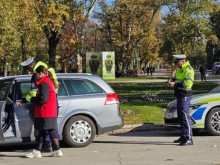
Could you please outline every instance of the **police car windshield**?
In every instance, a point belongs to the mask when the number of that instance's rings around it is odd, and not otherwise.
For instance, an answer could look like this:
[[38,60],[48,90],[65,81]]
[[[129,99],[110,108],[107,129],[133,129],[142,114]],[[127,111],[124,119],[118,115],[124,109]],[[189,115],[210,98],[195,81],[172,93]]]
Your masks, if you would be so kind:
[[217,87],[213,89],[210,91],[208,92],[211,93],[220,93],[220,86],[217,86]]

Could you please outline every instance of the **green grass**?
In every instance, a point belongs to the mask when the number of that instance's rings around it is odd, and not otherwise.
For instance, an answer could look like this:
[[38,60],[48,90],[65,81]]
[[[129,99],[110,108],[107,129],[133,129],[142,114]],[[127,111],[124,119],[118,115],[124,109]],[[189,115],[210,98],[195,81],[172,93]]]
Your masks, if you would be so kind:
[[133,81],[131,82],[146,80],[162,79],[168,79],[166,78],[161,78],[147,77],[129,77],[131,78],[127,77],[123,77],[114,79],[105,80],[109,82],[114,81]]
[[[171,101],[175,99],[173,93],[173,89],[169,87],[166,83],[135,83],[109,83],[112,87],[120,97],[120,108],[122,116],[124,120],[124,124],[137,124],[150,123],[163,124],[163,115],[167,105]],[[211,82],[195,82],[193,88],[193,94],[205,93],[209,91],[215,87],[218,86],[217,83]],[[158,99],[159,100],[155,100],[155,98]]]

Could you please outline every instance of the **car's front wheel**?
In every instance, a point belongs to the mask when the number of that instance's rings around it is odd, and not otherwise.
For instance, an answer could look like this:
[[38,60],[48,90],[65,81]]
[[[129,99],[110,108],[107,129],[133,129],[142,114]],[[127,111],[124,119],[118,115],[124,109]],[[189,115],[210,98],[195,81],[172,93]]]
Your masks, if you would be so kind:
[[220,136],[220,108],[213,108],[209,113],[206,119],[205,128],[208,134],[216,136]]
[[78,116],[74,116],[69,119],[64,129],[63,136],[64,142],[68,145],[74,147],[84,147],[90,144],[93,140],[95,136],[96,132],[96,128],[92,120],[89,118],[85,116],[80,115]]

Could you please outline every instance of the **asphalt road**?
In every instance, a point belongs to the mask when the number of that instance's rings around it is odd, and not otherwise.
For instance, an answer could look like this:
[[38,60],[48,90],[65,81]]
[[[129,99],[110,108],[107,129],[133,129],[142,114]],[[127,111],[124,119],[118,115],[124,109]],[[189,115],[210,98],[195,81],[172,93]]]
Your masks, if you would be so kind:
[[178,130],[160,130],[156,131],[134,132],[111,134],[105,134],[95,138],[95,141],[89,146],[82,148],[68,148],[62,145],[62,149],[64,156],[60,158],[53,158],[47,153],[43,153],[43,158],[39,158],[29,159],[23,156],[30,151],[34,147],[33,145],[0,147],[0,165],[33,165],[44,164],[51,165],[49,164],[58,165],[157,165],[161,164],[166,165],[184,165],[188,164],[197,165],[195,164],[204,165],[215,165],[220,164],[220,137],[214,136],[207,136],[206,134],[202,133],[194,137],[194,146],[179,146],[171,142],[176,139],[179,133]]

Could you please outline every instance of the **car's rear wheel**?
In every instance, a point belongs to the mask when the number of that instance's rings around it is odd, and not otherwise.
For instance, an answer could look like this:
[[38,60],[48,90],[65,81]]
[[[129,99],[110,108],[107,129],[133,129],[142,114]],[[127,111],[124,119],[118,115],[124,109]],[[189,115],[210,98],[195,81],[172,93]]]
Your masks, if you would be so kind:
[[220,136],[220,108],[213,108],[209,113],[207,116],[205,126],[205,128],[208,134],[216,136]]
[[84,147],[90,144],[94,139],[96,132],[96,128],[92,120],[89,118],[85,116],[80,115],[78,116],[74,116],[69,119],[64,129],[63,136],[64,142],[68,145],[74,147]]

